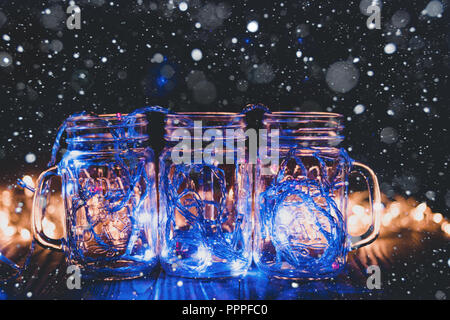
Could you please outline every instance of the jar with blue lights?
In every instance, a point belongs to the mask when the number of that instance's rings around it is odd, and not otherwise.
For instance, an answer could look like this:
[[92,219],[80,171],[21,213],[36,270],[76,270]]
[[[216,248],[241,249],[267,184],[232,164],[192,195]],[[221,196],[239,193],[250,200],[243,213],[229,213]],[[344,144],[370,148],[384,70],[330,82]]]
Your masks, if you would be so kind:
[[246,147],[244,115],[232,113],[215,113],[200,112],[196,113],[186,113],[168,114],[165,123],[165,135],[166,145],[160,157],[159,180],[160,186],[160,261],[165,272],[171,275],[196,278],[210,278],[233,277],[245,275],[251,263],[252,231],[251,211],[252,207],[252,181],[251,166],[246,159],[245,151]]
[[[340,145],[343,140],[343,118],[340,114],[328,113],[274,112],[264,114],[263,126],[268,132],[267,139],[261,140],[258,164],[256,168],[255,189],[255,229],[254,260],[258,267],[268,275],[281,278],[308,279],[334,278],[345,268],[347,252],[368,244],[376,239],[380,228],[379,210],[380,206],[380,192],[376,176],[370,168],[351,159]],[[367,232],[359,236],[350,235],[347,230],[347,212],[349,176],[354,175],[368,188],[368,198],[371,221]]]
[[[35,239],[44,246],[65,252],[67,264],[77,266],[83,278],[111,280],[133,278],[149,274],[157,264],[157,204],[154,157],[153,152],[148,146],[148,122],[144,114],[118,115],[97,115],[82,113],[67,118],[59,135],[66,131],[67,149],[60,162],[43,173],[38,179],[33,208],[33,230]],[[65,217],[62,228],[64,236],[60,239],[52,239],[45,232],[43,225],[51,188],[51,177],[60,176],[62,181],[62,197],[64,201]],[[55,146],[59,146],[58,138]]]

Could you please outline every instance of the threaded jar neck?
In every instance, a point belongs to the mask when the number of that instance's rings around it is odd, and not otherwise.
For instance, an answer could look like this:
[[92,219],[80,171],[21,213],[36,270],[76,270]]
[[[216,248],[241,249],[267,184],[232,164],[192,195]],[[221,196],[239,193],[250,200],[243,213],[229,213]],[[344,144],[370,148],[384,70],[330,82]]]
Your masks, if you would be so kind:
[[343,124],[343,116],[336,113],[314,112],[273,112],[265,114],[263,121],[264,127],[270,131],[278,129],[280,146],[294,146],[317,147],[337,147],[344,139],[342,132],[344,128]]

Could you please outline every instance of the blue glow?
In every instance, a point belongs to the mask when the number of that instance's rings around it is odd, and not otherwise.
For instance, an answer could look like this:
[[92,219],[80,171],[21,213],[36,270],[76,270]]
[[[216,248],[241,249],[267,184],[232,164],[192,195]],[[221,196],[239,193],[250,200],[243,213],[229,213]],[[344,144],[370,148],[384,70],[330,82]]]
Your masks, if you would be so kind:
[[[260,209],[258,214],[260,223],[257,232],[259,236],[255,260],[260,268],[275,275],[289,277],[304,277],[318,278],[335,275],[343,267],[348,247],[346,241],[347,230],[344,217],[335,201],[335,197],[338,191],[346,185],[342,180],[344,170],[352,160],[348,156],[342,148],[339,158],[334,160],[332,164],[327,164],[317,151],[308,148],[304,150],[313,150],[312,156],[297,156],[294,147],[287,157],[283,159],[278,172],[270,185],[259,195]],[[335,169],[335,173],[329,177],[329,166]],[[308,164],[309,170],[305,164],[305,160]]]
[[9,259],[0,252],[0,262],[2,262],[9,266],[11,268],[15,270],[20,270],[20,267],[15,263]]
[[29,266],[35,247],[35,243],[36,242],[32,241],[29,249],[30,249],[25,258],[25,262],[24,262],[23,266],[17,264],[13,261],[9,259],[0,252],[0,263],[7,265],[9,267],[9,271],[8,272],[4,272],[4,274],[1,274],[2,278],[1,277],[0,281],[10,282],[15,280],[21,276],[26,268]]
[[[126,278],[147,274],[157,263],[156,244],[157,225],[156,204],[156,183],[153,168],[153,151],[142,143],[146,136],[136,130],[143,125],[137,123],[136,114],[155,111],[160,113],[161,107],[145,107],[123,117],[119,114],[115,120],[108,120],[91,113],[82,112],[69,117],[59,129],[52,151],[52,156],[48,166],[53,166],[56,162],[56,157],[60,147],[60,139],[71,123],[71,136],[67,140],[68,144],[67,151],[58,165],[58,171],[63,179],[63,196],[67,205],[68,227],[63,247],[69,264],[78,264],[83,270],[83,274],[92,274],[97,278]],[[87,122],[91,124],[97,140],[93,141],[94,134],[86,131],[88,127],[77,127],[77,121]],[[111,136],[115,139],[104,139],[103,135]],[[104,132],[98,133],[100,127]]]
[[168,81],[168,79],[162,76],[159,76],[157,79],[157,84],[159,87],[163,87]]
[[[235,164],[228,164],[216,166],[205,163],[199,164],[173,164],[171,158],[171,149],[169,148],[160,156],[160,212],[162,221],[160,230],[161,246],[161,263],[166,272],[174,275],[201,278],[211,278],[225,276],[235,276],[245,274],[251,262],[251,225],[250,221],[251,209],[251,198],[250,173],[245,165]],[[228,181],[241,181],[232,184]]]
[[304,42],[303,38],[300,37],[297,39],[299,44],[303,44],[303,40]]

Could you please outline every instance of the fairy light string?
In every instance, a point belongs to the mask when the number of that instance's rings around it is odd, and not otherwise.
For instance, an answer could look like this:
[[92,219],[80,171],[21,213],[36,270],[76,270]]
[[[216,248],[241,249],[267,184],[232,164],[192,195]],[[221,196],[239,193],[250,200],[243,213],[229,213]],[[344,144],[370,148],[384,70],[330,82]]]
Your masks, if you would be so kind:
[[[88,120],[106,128],[113,138],[113,146],[114,162],[95,159],[95,166],[104,167],[112,174],[114,179],[121,181],[122,188],[110,189],[105,192],[100,188],[89,186],[88,182],[84,186],[78,185],[78,193],[72,196],[72,215],[76,214],[79,210],[83,210],[86,218],[88,227],[83,234],[87,233],[92,236],[98,246],[108,253],[106,257],[100,257],[104,261],[111,261],[121,258],[127,258],[131,260],[144,260],[133,253],[136,242],[141,231],[138,214],[142,211],[145,199],[150,195],[150,186],[155,184],[145,170],[145,161],[140,160],[140,155],[132,149],[142,145],[138,138],[139,134],[136,130],[135,126],[137,115],[155,112],[167,114],[168,110],[159,106],[148,106],[136,110],[129,114],[124,116],[117,114],[118,124],[113,124],[93,112],[82,112],[71,115],[59,126],[51,154],[51,158],[47,166],[51,169],[57,162],[57,156],[61,146],[61,140],[70,123],[79,119],[84,121]],[[131,220],[125,225],[131,226],[130,235],[124,247],[126,253],[120,254],[122,248],[118,248],[114,243],[98,233],[95,228],[102,220],[89,210],[89,201],[98,195],[102,200],[99,209],[111,216],[119,214],[125,209],[125,216]],[[0,253],[0,260],[19,272],[14,279],[27,269],[35,247],[35,242],[33,238],[25,264],[21,267]],[[79,171],[66,170],[71,177],[72,181],[77,181],[81,178],[90,178],[89,173],[84,170],[86,177],[74,176],[79,175]],[[71,156],[69,150],[68,157],[63,157],[63,161],[58,164],[59,173],[64,170]],[[77,251],[83,260],[90,262],[99,261],[98,257],[94,258],[83,255],[82,249]],[[17,184],[34,192],[34,188],[27,185],[23,180],[18,179]],[[92,146],[92,151],[101,151],[105,144],[100,143]],[[80,166],[89,168],[90,160],[82,160]],[[136,200],[136,189],[139,184],[140,190],[139,200]],[[85,137],[79,136],[75,142],[83,143]],[[72,228],[75,228],[75,219],[72,219]],[[145,152],[151,152],[147,147]],[[63,245],[67,245],[63,239]],[[116,172],[120,172],[120,176]]]
[[[166,130],[167,146],[161,157],[160,168],[160,195],[162,219],[161,229],[162,245],[161,257],[164,268],[172,272],[198,277],[213,277],[219,274],[239,273],[249,262],[251,257],[248,239],[250,235],[247,207],[244,203],[248,199],[243,199],[241,188],[245,189],[244,193],[251,189],[249,174],[245,174],[248,164],[233,163],[222,165],[204,159],[198,163],[174,163],[171,157],[172,148],[174,144]],[[177,114],[175,121],[180,128],[195,128],[194,118],[189,115]],[[231,119],[225,118],[223,128],[239,126],[235,117]],[[217,143],[221,144],[226,142],[224,137],[215,137]]]
[[[324,273],[328,270],[333,272],[342,267],[337,258],[345,254],[346,246],[341,245],[346,241],[346,229],[345,220],[336,203],[334,194],[346,184],[339,177],[347,166],[351,165],[352,161],[344,149],[340,150],[340,155],[334,176],[329,178],[326,162],[315,148],[301,148],[301,151],[309,151],[318,164],[318,169],[313,167],[308,170],[304,163],[304,158],[296,155],[300,153],[298,148],[294,147],[288,153],[280,165],[277,173],[272,182],[266,190],[260,194],[261,211],[261,230],[268,230],[267,234],[272,240],[276,250],[276,264],[281,264],[285,261],[295,268],[306,270],[312,275]],[[289,172],[288,166],[293,163],[302,172],[295,177]],[[292,229],[294,224],[301,234],[295,234]],[[311,178],[312,171],[316,171],[317,176]],[[315,255],[315,251],[322,252]],[[309,226],[304,227],[307,222]]]
[[[243,219],[243,213],[237,213],[235,225],[232,232],[224,232],[222,225],[229,219],[231,214],[226,205],[226,188],[225,173],[221,168],[205,163],[188,165],[164,166],[161,176],[161,188],[167,221],[164,227],[168,251],[174,254],[173,259],[183,255],[183,266],[199,272],[205,271],[211,262],[212,255],[229,262],[238,261],[244,263],[248,260],[243,257],[243,248],[238,248],[242,238],[240,225]],[[218,187],[214,191],[218,201],[206,200],[198,193],[192,180],[193,176],[209,176],[216,180]],[[180,212],[190,226],[188,230],[181,228],[175,228],[171,237],[171,229],[176,226],[175,218],[176,212]],[[213,206],[217,213],[214,220],[205,218],[205,207]],[[200,249],[207,258],[201,261],[196,253]],[[195,252],[183,252],[184,248],[191,248]],[[173,170],[173,175],[168,171]]]

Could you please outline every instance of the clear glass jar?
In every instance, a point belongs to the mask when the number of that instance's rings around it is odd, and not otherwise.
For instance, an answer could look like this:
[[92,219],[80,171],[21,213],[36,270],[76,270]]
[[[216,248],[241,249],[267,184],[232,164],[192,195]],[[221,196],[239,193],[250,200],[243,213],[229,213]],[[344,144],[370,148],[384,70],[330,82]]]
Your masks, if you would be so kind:
[[[199,278],[211,278],[237,276],[245,274],[251,263],[251,247],[252,225],[251,217],[252,201],[252,182],[251,167],[245,159],[245,139],[242,133],[245,128],[244,115],[229,113],[200,113],[167,114],[165,129],[166,146],[160,157],[160,259],[163,268],[169,274],[180,276]],[[238,133],[230,136],[230,130]],[[240,147],[231,147],[231,143]]]
[[[347,251],[375,241],[378,234],[380,225],[378,209],[380,201],[380,193],[376,176],[371,169],[362,164],[353,161],[339,145],[344,138],[342,134],[342,115],[329,113],[275,112],[265,114],[263,124],[271,136],[278,136],[278,144],[269,144],[269,154],[279,154],[279,162],[274,164],[260,160],[257,166],[255,184],[255,207],[256,215],[254,257],[256,264],[269,275],[285,278],[307,278],[316,279],[333,277],[345,266]],[[371,228],[362,237],[351,237],[347,231],[348,176],[352,173],[360,174],[367,181],[370,197],[369,201],[372,220]]]
[[[129,115],[92,115],[82,114],[71,117],[66,120],[64,129],[67,134],[67,150],[59,163],[41,174],[38,180],[33,206],[33,229],[35,239],[44,246],[64,251],[68,264],[78,266],[83,277],[99,279],[120,279],[137,277],[149,273],[157,263],[157,206],[154,159],[153,152],[147,145],[148,141],[147,128],[148,123],[144,114]],[[64,237],[60,239],[53,239],[46,234],[43,225],[51,180],[55,176],[60,176],[62,180],[62,196],[64,201],[65,213]]]

